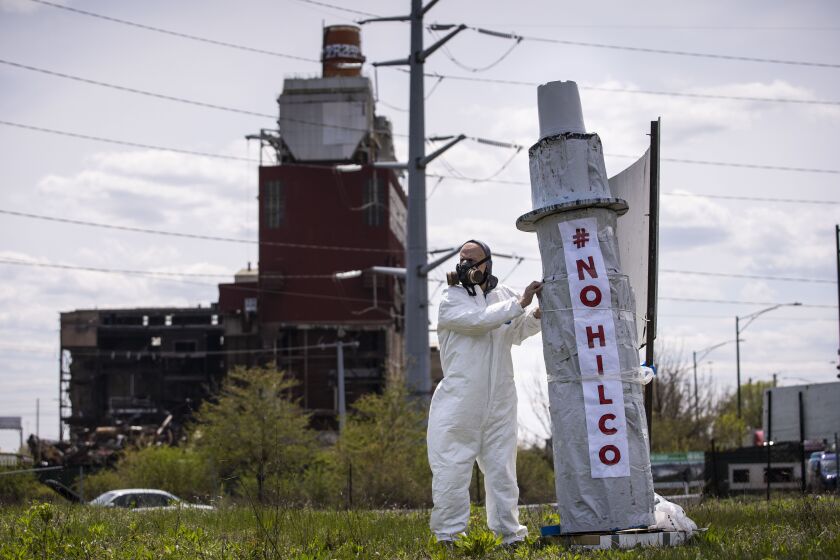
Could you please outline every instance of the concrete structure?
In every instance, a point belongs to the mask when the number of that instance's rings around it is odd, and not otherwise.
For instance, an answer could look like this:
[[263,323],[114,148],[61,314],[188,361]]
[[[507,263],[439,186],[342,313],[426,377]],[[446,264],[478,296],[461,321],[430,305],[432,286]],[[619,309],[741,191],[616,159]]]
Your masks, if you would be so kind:
[[538,96],[541,139],[529,150],[530,157],[533,211],[518,218],[517,228],[537,233],[543,265],[544,287],[541,296],[544,350],[549,386],[557,498],[563,533],[622,530],[652,525],[654,508],[648,439],[639,369],[635,304],[629,280],[621,270],[616,233],[616,218],[628,208],[626,202],[611,196],[599,136],[585,130],[577,87],[573,82],[553,82],[539,87]]
[[224,319],[216,307],[78,310],[61,314],[60,420],[70,428],[71,438],[103,426],[160,424],[172,413],[175,426],[179,424],[206,398],[217,391],[225,372],[224,347]]
[[[399,371],[403,358],[403,278],[373,274],[371,267],[404,267],[407,200],[395,171],[373,167],[373,163],[394,160],[390,121],[375,115],[371,81],[362,75],[359,29],[348,25],[324,28],[323,76],[286,79],[279,100],[279,130],[255,136],[275,150],[278,164],[259,167],[259,267],[248,266],[235,274],[234,282],[219,284],[219,300],[212,308],[104,310],[81,310],[62,314],[61,418],[74,433],[116,423],[159,423],[171,412],[177,420],[217,390],[226,371],[238,365],[276,364],[298,380],[297,395],[318,428],[336,428],[340,401],[337,342],[344,343],[345,398],[348,405],[365,393],[382,391],[389,373]],[[337,271],[362,270],[358,277],[337,279]]]

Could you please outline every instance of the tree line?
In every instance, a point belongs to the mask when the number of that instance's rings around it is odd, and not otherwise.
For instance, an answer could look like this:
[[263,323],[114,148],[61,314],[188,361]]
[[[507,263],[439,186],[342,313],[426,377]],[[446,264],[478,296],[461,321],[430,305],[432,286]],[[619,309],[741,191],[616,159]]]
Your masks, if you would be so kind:
[[[345,429],[340,433],[312,430],[308,415],[291,394],[296,382],[286,373],[270,366],[235,369],[229,373],[219,395],[201,406],[188,426],[185,439],[175,447],[159,446],[126,450],[114,469],[103,470],[84,478],[85,495],[89,498],[107,490],[131,487],[161,488],[190,500],[246,502],[321,507],[427,507],[431,505],[431,475],[426,456],[426,412],[410,400],[400,379],[390,379],[382,394],[367,394],[355,402],[348,413]],[[740,447],[749,429],[760,427],[763,392],[771,383],[748,381],[742,388],[742,418],[738,418],[735,390],[720,391],[703,375],[695,395],[692,373],[678,352],[662,352],[654,384],[652,452],[706,451],[714,440],[718,449]],[[542,503],[555,501],[553,465],[549,441],[520,447],[516,460],[521,503]],[[43,500],[45,488],[20,477],[0,477],[0,502],[19,502],[35,495]],[[545,433],[551,433],[547,399],[539,384],[531,386],[531,403]],[[481,502],[484,494],[482,474],[476,468],[470,490],[474,501]]]

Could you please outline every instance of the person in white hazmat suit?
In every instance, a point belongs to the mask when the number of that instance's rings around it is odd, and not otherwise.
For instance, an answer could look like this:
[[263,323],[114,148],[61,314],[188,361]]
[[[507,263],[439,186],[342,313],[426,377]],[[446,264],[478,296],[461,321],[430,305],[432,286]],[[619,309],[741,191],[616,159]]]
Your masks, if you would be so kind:
[[459,283],[444,290],[439,308],[438,331],[443,378],[436,388],[431,402],[427,434],[429,463],[433,474],[432,492],[434,505],[429,526],[438,541],[452,541],[467,530],[470,509],[469,486],[475,460],[485,477],[486,510],[488,527],[502,537],[503,544],[512,544],[525,538],[528,529],[519,523],[516,468],[517,428],[517,401],[510,347],[539,332],[541,327],[539,307],[529,314],[526,309],[543,286],[538,282],[532,282],[521,297],[492,276],[491,251],[484,243],[470,240],[462,246],[456,272]]

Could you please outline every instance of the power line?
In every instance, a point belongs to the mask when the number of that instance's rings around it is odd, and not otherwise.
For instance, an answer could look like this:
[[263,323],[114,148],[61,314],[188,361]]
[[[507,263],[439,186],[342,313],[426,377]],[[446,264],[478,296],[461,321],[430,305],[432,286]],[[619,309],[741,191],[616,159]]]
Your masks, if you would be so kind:
[[[669,297],[659,296],[657,299],[671,301],[707,303],[724,304],[762,305],[779,305],[779,302],[756,302],[750,301],[728,300],[679,297]],[[807,308],[831,308],[835,309],[838,307],[833,305],[809,304],[801,304],[800,307]]]
[[[769,165],[759,164],[752,164],[733,162],[729,162],[675,158],[661,158],[662,161],[698,165],[706,165],[753,169],[780,171],[803,172],[829,174],[840,174],[840,170],[834,169],[813,168]],[[638,156],[611,154],[604,154],[613,157],[638,159]]]
[[[675,92],[639,89],[621,88],[611,88],[581,84],[578,84],[579,89],[584,90],[597,91],[613,93],[636,94],[658,96],[726,100],[763,102],[835,106],[840,105],[840,101],[822,100],[812,100],[789,98],[773,98],[750,96],[741,96],[717,94],[706,94],[686,92]],[[425,73],[427,77],[460,81],[534,87],[541,85],[540,81],[536,82],[506,79],[486,78],[471,76],[460,76],[437,73]],[[405,72],[403,68],[386,67],[398,71]]]
[[[37,3],[91,17],[202,42],[246,51],[310,62],[321,62],[315,59],[271,51],[195,36],[119,19],[42,0],[29,0]],[[589,90],[623,93],[634,93],[651,95],[755,101],[793,103],[823,105],[840,105],[840,101],[801,100],[793,99],[701,94],[608,88],[589,86],[578,86],[582,89]],[[729,57],[725,55],[706,55],[699,53],[686,53],[679,51],[666,51],[655,49],[646,49],[634,47],[624,47],[585,43],[567,42],[584,46],[599,46],[605,48],[611,48],[665,53],[670,54],[682,54],[690,56],[710,56],[714,58],[730,58],[759,61],[774,62],[773,59],[751,59],[747,57]],[[534,82],[525,82],[509,80],[498,80],[452,76],[436,75],[457,80],[479,81],[494,83],[535,86],[540,84]],[[482,33],[499,36],[519,37],[533,41],[566,42],[560,40],[525,37],[510,33],[506,33],[482,29]],[[366,15],[366,12],[360,12],[325,3],[308,0],[297,0],[303,2]],[[775,61],[779,63],[840,67],[840,65],[789,61]]]
[[[475,31],[489,35],[515,37],[524,40],[581,46],[641,52],[745,61],[833,68],[840,68],[840,64],[785,60],[704,53],[614,45],[525,36],[480,28],[470,27]],[[29,0],[36,3],[94,18],[187,39],[250,52],[302,61],[319,63],[321,60],[247,46],[183,33],[111,17],[42,0]],[[596,88],[581,86],[581,89],[600,89],[604,91],[622,91],[626,93],[645,93],[655,95],[676,95],[688,97],[706,97],[726,99],[836,105],[840,102],[758,98],[730,96],[717,96],[697,94],[681,94],[669,92],[661,92]],[[319,5],[362,15],[370,15],[367,13],[312,0],[298,0],[315,5]],[[509,81],[504,82],[524,85],[538,85],[533,83]],[[446,76],[452,79],[467,79],[463,77]]]
[[94,272],[157,277],[161,276],[166,277],[206,277],[229,278],[231,274],[204,273],[182,272],[152,271],[103,268],[75,265],[67,265],[14,260],[6,258],[0,258],[0,264],[48,268]]
[[[229,275],[174,272],[129,270],[73,265],[66,265],[51,263],[41,263],[0,258],[0,264],[58,269],[135,276],[143,276],[157,279],[170,280],[174,277],[185,276],[200,276],[211,277],[220,276],[229,277]],[[368,302],[368,299],[295,292],[288,292],[281,290],[273,290],[257,287],[241,286],[244,290],[265,293],[338,300],[359,301]],[[760,302],[678,297],[668,297],[660,296],[658,299],[672,301],[729,304],[760,305],[776,305],[776,302]],[[814,304],[801,304],[802,308],[836,308],[838,306]],[[299,275],[300,278],[323,278],[332,277],[332,275]],[[209,286],[216,286],[215,284],[181,281],[186,283]],[[284,278],[296,278],[296,276],[284,276]]]
[[[274,246],[312,250],[351,251],[381,253],[391,252],[398,253],[403,251],[388,249],[378,249],[355,247],[301,244],[283,242],[263,241],[167,231],[109,224],[14,211],[0,208],[0,214],[38,220],[84,226],[139,233],[213,241]],[[836,280],[796,277],[786,277],[759,275],[666,269],[660,269],[663,273],[755,279],[777,281],[822,283],[835,284]],[[517,260],[540,261],[540,257],[530,256],[518,256],[514,255]],[[321,278],[332,277],[331,275],[301,275],[300,278]],[[199,276],[213,276],[213,275],[195,274]],[[283,275],[284,278],[292,278],[293,276]],[[228,275],[214,275],[228,277]]]
[[787,203],[802,204],[835,205],[840,205],[840,201],[819,200],[811,199],[791,199],[779,198],[757,197],[735,196],[690,193],[664,192],[662,196],[676,196],[695,197],[715,199],[730,200],[761,202]]
[[840,27],[832,26],[706,26],[638,24],[543,24],[521,23],[484,23],[479,25],[508,25],[519,27],[578,29],[641,29],[664,30],[688,30],[711,31],[838,31]]
[[[710,319],[724,319],[731,320],[733,316],[731,315],[711,315],[705,314],[701,315],[695,314],[657,314],[658,318],[666,317],[671,318],[687,318]],[[778,317],[768,316],[765,320],[784,321],[825,322],[837,322],[835,317],[827,318],[829,317],[823,318],[813,317],[809,318],[797,317]]]
[[60,223],[140,233],[202,240],[246,244],[253,244],[291,248],[313,250],[345,251],[379,253],[403,253],[396,249],[381,249],[358,247],[321,245],[271,241],[261,241],[239,238],[235,238],[176,232],[129,226],[118,225],[87,221],[0,209],[1,214]]
[[[257,159],[180,149],[106,138],[46,128],[0,120],[0,124],[35,131],[113,144],[206,157],[239,161],[258,162]],[[669,158],[661,158],[661,161],[689,164],[780,171],[803,172],[830,174],[840,174],[840,170],[831,169],[777,166],[731,162]],[[525,185],[530,184],[523,181],[501,180],[493,178],[474,178],[444,175],[444,177],[471,182],[494,182],[504,184],[514,184]],[[619,154],[604,154],[609,157],[638,159],[638,156]],[[430,174],[428,176],[442,176]]]
[[302,3],[304,3],[324,7],[349,13],[371,17],[382,17],[378,15],[368,12],[357,10],[347,8],[324,2],[313,0],[295,0]]
[[[605,49],[647,53],[652,54],[660,54],[701,58],[747,62],[752,62],[836,69],[840,68],[840,64],[756,57],[722,54],[651,48],[589,42],[566,40],[522,35],[517,33],[517,35],[521,35],[524,40],[528,41]],[[497,35],[505,33],[503,32],[474,27],[469,27],[472,31],[492,35]]]
[[300,56],[247,46],[198,36],[138,23],[66,6],[43,0],[30,0],[31,2],[82,15],[128,26],[195,41],[255,53],[289,59],[302,61],[319,63],[319,60]]
[[[0,64],[4,64],[18,68],[88,84],[151,97],[171,101],[183,103],[191,105],[260,117],[275,119],[276,115],[251,111],[198,101],[190,99],[133,88],[54,71],[14,62],[0,59]],[[369,132],[368,129],[322,122],[309,121],[283,115],[282,120],[307,125],[333,129],[348,130],[356,132]],[[406,134],[392,133],[392,136],[408,137]]]
[[262,113],[214,104],[163,94],[118,85],[99,81],[18,63],[6,60],[0,59],[0,63],[14,67],[48,75],[53,76],[88,84],[156,98],[171,101],[220,110],[253,116],[270,118],[274,119],[277,115]]
[[[212,284],[204,282],[197,282],[177,279],[168,276],[182,276],[189,275],[189,273],[173,273],[116,269],[47,263],[41,263],[4,259],[0,258],[0,264],[47,268],[76,271],[90,272],[131,276],[141,276],[157,280],[174,282],[211,287],[218,287],[218,284]],[[333,296],[329,295],[268,289],[256,286],[252,287],[243,285],[241,289],[249,292],[256,292],[277,295],[286,295],[296,297],[305,297],[319,299],[352,301],[370,303],[370,298],[356,298],[345,296]],[[312,275],[304,275],[308,278]],[[230,275],[223,275],[230,278]]]
[[195,151],[176,148],[166,147],[121,140],[107,138],[46,128],[0,120],[0,125],[15,127],[23,129],[88,140],[118,145],[168,152],[227,160],[246,161],[254,163],[258,163],[259,160],[234,156]]
[[770,276],[728,273],[711,272],[678,270],[670,269],[661,269],[660,271],[666,273],[689,275],[709,276],[765,280],[778,281],[836,284],[837,280],[824,279]]
[[[469,72],[482,72],[491,69],[499,64],[509,56],[513,51],[522,41],[523,37],[513,34],[500,34],[495,34],[495,36],[514,40],[513,44],[506,50],[495,60],[481,67],[470,66],[463,63],[453,55],[448,47],[443,46],[442,50],[447,58],[457,66]],[[431,31],[435,37],[439,39],[439,35],[436,32],[443,29],[448,29],[454,26],[444,26],[433,24],[426,28]]]

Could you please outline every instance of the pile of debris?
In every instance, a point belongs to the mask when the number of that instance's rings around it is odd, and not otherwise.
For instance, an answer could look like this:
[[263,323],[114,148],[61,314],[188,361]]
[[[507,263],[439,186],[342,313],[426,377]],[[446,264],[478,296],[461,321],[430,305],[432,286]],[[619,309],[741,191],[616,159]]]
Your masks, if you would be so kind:
[[40,439],[33,434],[26,441],[37,466],[45,467],[54,466],[72,466],[105,467],[114,466],[123,450],[134,448],[135,449],[158,445],[172,445],[181,440],[183,431],[180,426],[174,424],[171,413],[160,425],[132,425],[100,426],[92,430],[85,430],[75,433],[70,441],[60,441]]

